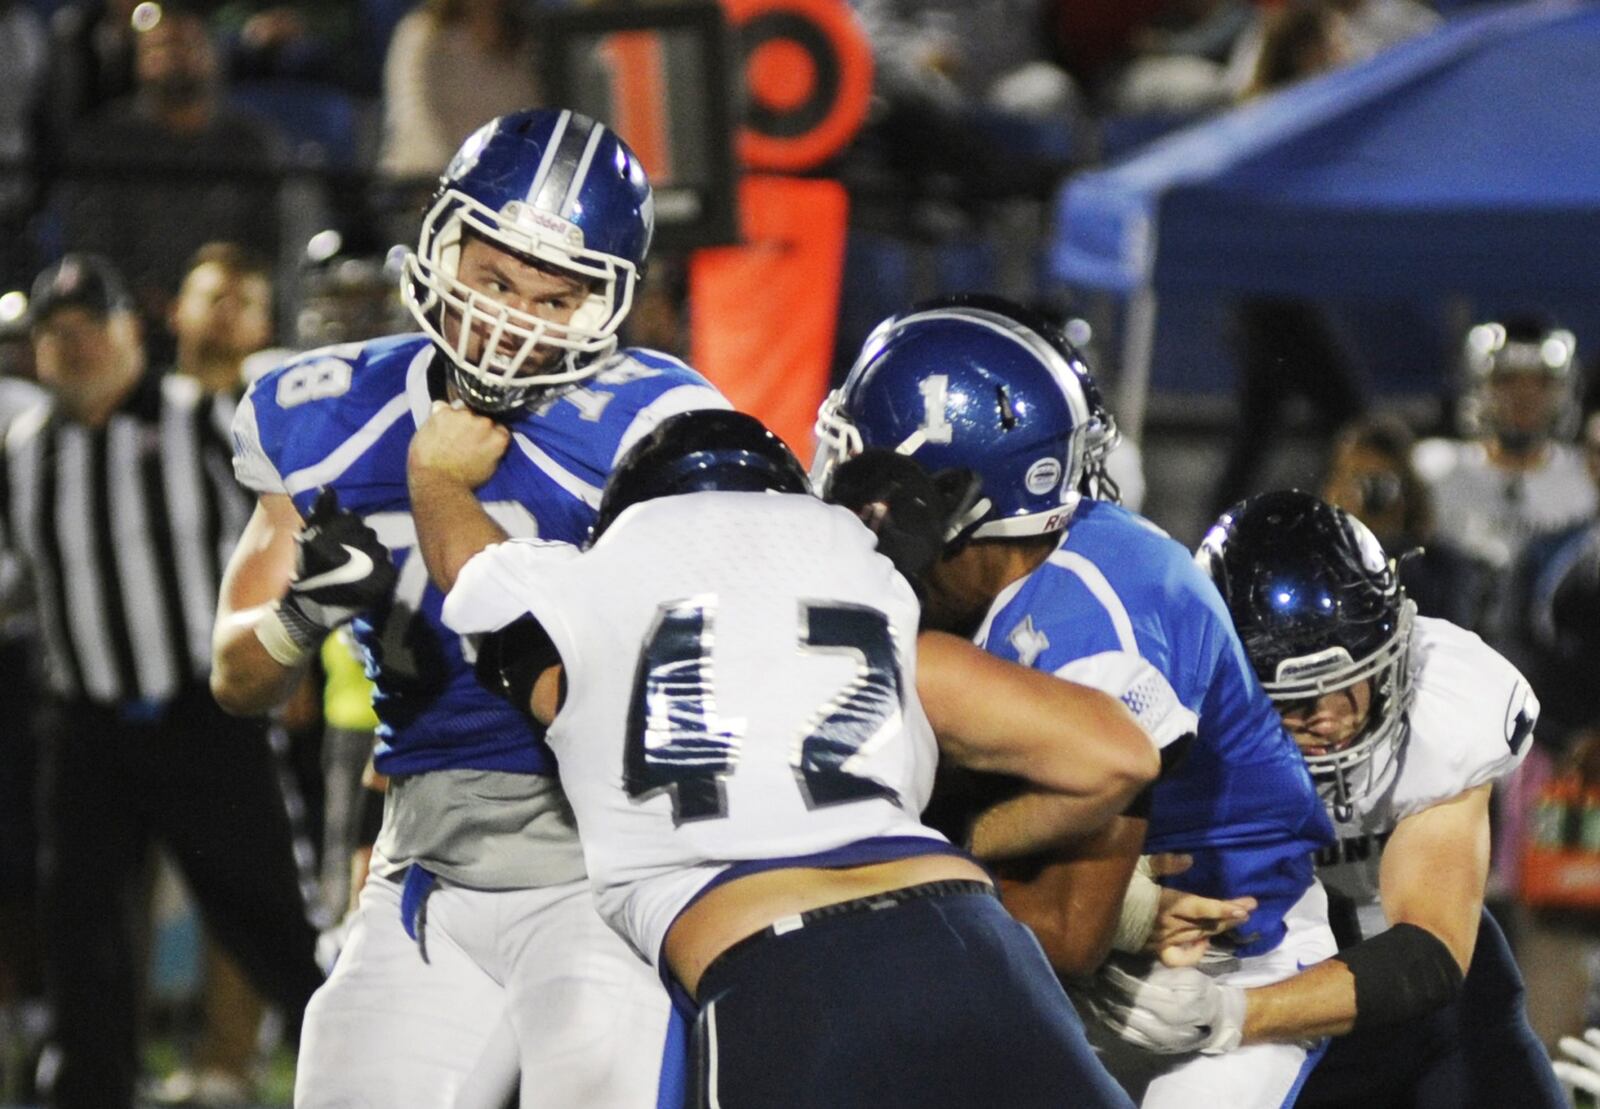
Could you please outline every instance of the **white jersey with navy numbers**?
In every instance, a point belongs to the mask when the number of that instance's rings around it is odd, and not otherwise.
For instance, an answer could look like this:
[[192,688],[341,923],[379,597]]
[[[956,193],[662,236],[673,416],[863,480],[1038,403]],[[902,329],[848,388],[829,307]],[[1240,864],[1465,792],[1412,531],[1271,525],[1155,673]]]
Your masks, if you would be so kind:
[[655,961],[667,929],[686,903],[718,876],[777,865],[841,865],[950,849],[944,840],[917,820],[931,790],[937,746],[915,692],[915,646],[920,607],[909,585],[875,549],[875,538],[850,512],[807,496],[710,492],[647,501],[626,510],[593,548],[581,555],[556,545],[516,540],[493,547],[468,562],[446,603],[445,620],[459,632],[493,631],[530,612],[544,625],[565,663],[566,698],[547,735],[577,819],[588,870],[603,916],[645,956]]
[[1031,574],[1008,587],[995,601],[975,640],[991,653],[1119,696],[1161,748],[1193,736],[1154,785],[1145,850],[1193,854],[1194,866],[1168,884],[1213,897],[1255,896],[1260,904],[1240,934],[1238,954],[1250,956],[1273,949],[1285,933],[1284,916],[1314,882],[1311,852],[1331,842],[1331,828],[1303,761],[1251,668],[1220,595],[1184,548],[1148,521],[1114,504],[1086,499],[1079,506],[1058,549]]
[[1528,753],[1540,703],[1524,678],[1512,665],[1475,634],[1446,621],[1419,617],[1415,622],[1409,663],[1414,691],[1399,752],[1375,787],[1354,800],[1352,818],[1334,823],[1339,842],[1317,854],[1318,876],[1330,890],[1354,902],[1362,938],[1370,938],[1389,927],[1380,903],[1379,871],[1383,850],[1396,826],[1405,818],[1510,774]]
[[[424,335],[405,335],[308,352],[254,382],[234,421],[235,471],[241,483],[260,494],[288,494],[305,517],[321,488],[332,486],[342,506],[362,516],[389,549],[400,573],[391,603],[352,624],[376,682],[375,708],[380,719],[376,769],[394,776],[449,769],[538,774],[554,772],[550,754],[526,718],[478,685],[458,638],[439,619],[444,596],[432,584],[416,547],[405,468],[411,438],[443,391],[443,361]],[[476,492],[492,516],[511,534],[581,543],[595,517],[602,486],[619,455],[668,415],[689,409],[728,406],[704,379],[674,358],[641,350],[624,350],[610,357],[593,377],[552,393],[540,406],[505,417],[514,439],[493,477]]]

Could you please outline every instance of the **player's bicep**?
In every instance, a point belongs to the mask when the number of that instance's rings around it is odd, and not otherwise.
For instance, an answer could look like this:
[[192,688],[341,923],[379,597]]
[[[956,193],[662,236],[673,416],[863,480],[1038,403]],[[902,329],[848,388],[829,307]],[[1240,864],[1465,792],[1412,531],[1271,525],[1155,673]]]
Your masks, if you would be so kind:
[[1047,789],[1076,794],[1094,793],[1131,780],[1147,783],[1159,769],[1156,753],[1143,729],[1119,701],[1097,690],[1001,660],[957,637],[931,632],[919,637],[917,689],[945,756],[972,769],[1019,775]]
[[1474,947],[1488,871],[1490,835],[1489,814],[1489,784],[1474,787],[1449,800],[1408,816],[1397,825],[1384,851],[1380,871],[1380,891],[1385,914],[1392,924],[1407,923],[1426,929],[1445,943],[1465,971]]
[[219,623],[235,613],[276,600],[283,596],[293,576],[295,563],[295,541],[303,526],[303,521],[290,498],[282,494],[263,494],[236,545],[223,574],[217,616]]

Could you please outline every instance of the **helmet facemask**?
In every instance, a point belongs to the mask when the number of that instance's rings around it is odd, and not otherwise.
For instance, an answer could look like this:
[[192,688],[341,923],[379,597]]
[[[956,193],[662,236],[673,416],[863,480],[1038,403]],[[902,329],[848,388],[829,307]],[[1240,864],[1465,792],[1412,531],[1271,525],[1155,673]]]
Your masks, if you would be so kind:
[[[1568,439],[1576,429],[1581,390],[1575,356],[1575,338],[1567,330],[1536,328],[1524,321],[1511,327],[1498,323],[1484,323],[1471,328],[1465,346],[1466,383],[1461,409],[1462,429],[1469,435],[1492,434],[1508,451],[1525,454],[1551,438]],[[1547,408],[1541,428],[1520,428],[1503,408],[1505,401],[1495,395],[1496,383],[1514,374],[1539,380],[1548,394],[1544,402]]]
[[826,397],[819,409],[813,430],[817,443],[810,474],[811,485],[818,496],[826,496],[833,472],[842,463],[860,454],[865,448],[859,429],[843,410],[843,389],[834,389]]
[[1372,693],[1367,718],[1353,739],[1337,750],[1319,754],[1302,753],[1323,802],[1340,822],[1351,820],[1355,802],[1383,788],[1391,777],[1407,728],[1406,716],[1413,693],[1410,656],[1415,604],[1408,599],[1401,601],[1393,632],[1375,651],[1356,661],[1342,645],[1278,661],[1274,680],[1262,681],[1268,695],[1279,707],[1310,701],[1348,689],[1362,681],[1372,681]]
[[[603,357],[616,347],[618,330],[631,309],[637,269],[629,260],[583,247],[583,233],[574,223],[515,200],[496,213],[459,190],[444,189],[423,223],[419,250],[406,256],[404,292],[406,306],[447,359],[454,386],[473,409],[491,414],[516,410],[544,390],[592,376]],[[463,248],[469,235],[536,265],[581,278],[591,285],[586,299],[564,324],[510,307],[488,293],[469,286],[458,277]],[[552,350],[561,352],[547,367],[538,367],[537,358]]]

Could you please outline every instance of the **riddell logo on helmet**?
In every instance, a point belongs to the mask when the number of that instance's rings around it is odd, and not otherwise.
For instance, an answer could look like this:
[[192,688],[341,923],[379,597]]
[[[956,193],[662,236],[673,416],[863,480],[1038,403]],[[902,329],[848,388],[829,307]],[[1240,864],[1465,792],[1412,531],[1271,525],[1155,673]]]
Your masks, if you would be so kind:
[[500,214],[503,218],[522,228],[533,229],[564,239],[569,246],[582,249],[584,239],[582,230],[571,222],[533,207],[520,201],[511,201],[503,207]]
[[1046,457],[1036,460],[1026,471],[1024,479],[1025,488],[1032,494],[1041,495],[1048,493],[1059,485],[1062,475],[1062,465],[1056,458]]

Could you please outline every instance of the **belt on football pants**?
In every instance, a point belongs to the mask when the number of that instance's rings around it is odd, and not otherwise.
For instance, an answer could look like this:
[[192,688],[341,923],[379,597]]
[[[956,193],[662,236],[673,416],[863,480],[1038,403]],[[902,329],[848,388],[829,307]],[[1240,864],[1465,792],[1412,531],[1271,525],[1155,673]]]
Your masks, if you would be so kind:
[[892,909],[908,902],[930,898],[965,895],[997,896],[995,889],[989,882],[972,879],[942,879],[886,891],[822,906],[776,920],[764,928],[733,943],[708,964],[702,974],[702,980],[712,969],[766,941],[801,929],[827,919],[859,913]]

